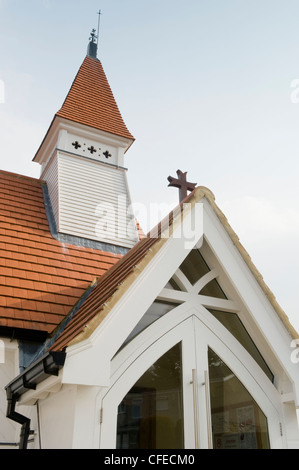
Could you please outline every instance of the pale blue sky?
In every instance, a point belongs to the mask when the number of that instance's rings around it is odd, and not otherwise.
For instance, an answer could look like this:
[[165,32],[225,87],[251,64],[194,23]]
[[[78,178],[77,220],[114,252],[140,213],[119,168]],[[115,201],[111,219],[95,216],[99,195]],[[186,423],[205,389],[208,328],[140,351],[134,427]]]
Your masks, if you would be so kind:
[[139,203],[160,202],[171,204],[177,201],[177,190],[167,187],[167,176],[175,175],[177,168],[187,172],[191,181],[209,187],[216,196],[216,200],[294,325],[299,330],[298,292],[299,260],[298,238],[299,234],[299,104],[291,101],[291,82],[299,77],[299,0],[103,0],[0,0],[0,78],[5,84],[5,103],[0,103],[1,169],[39,177],[39,168],[31,161],[55,113],[60,107],[85,56],[90,30],[97,25],[97,10],[102,10],[99,56],[125,121],[136,140],[126,156],[132,200]]

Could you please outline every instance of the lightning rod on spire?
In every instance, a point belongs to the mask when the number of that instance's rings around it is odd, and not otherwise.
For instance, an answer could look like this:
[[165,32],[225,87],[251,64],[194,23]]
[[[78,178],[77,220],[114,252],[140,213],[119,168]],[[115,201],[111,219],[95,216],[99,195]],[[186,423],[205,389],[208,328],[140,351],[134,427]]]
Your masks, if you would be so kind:
[[88,45],[87,55],[95,59],[97,58],[97,55],[99,42],[100,24],[101,11],[100,9],[97,13],[99,17],[98,18],[98,29],[97,34],[96,36],[96,31],[94,28],[92,31],[89,40],[90,41]]
[[100,27],[101,13],[102,15],[101,10],[99,10],[97,14],[98,14],[99,18],[98,16],[98,24],[97,39],[97,43],[99,46],[99,41]]

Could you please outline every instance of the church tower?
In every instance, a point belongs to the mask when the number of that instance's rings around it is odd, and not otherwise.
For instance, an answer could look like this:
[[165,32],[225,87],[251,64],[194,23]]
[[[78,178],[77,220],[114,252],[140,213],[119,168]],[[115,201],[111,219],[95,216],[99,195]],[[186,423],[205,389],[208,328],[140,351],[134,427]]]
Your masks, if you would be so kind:
[[68,94],[61,108],[56,114],[44,139],[33,160],[41,165],[41,179],[47,182],[47,193],[44,197],[50,201],[48,214],[52,222],[52,230],[60,241],[90,246],[112,252],[123,253],[135,245],[138,239],[138,234],[134,217],[131,211],[131,203],[124,160],[124,155],[135,140],[127,128],[121,115],[101,63],[97,56],[97,39],[93,30],[88,47],[87,54],[75,78]]

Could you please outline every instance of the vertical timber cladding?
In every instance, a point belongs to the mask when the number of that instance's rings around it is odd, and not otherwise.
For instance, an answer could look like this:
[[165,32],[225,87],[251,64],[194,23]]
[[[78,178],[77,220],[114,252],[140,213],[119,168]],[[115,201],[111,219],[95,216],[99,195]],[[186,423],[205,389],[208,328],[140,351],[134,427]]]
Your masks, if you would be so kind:
[[136,242],[138,237],[134,218],[130,210],[131,202],[128,190],[126,170],[79,157],[72,156],[59,152],[58,156],[59,174],[59,232],[125,247],[131,248]]

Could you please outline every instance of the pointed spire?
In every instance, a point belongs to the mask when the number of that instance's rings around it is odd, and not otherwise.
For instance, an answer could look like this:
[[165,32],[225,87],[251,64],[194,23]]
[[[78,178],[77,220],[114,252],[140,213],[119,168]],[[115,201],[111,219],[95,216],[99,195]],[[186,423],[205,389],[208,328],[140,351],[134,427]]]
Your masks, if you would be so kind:
[[127,128],[120,113],[100,60],[94,60],[94,57],[86,56],[82,64],[67,96],[60,110],[58,111],[57,116],[104,131],[133,140],[134,138]]

